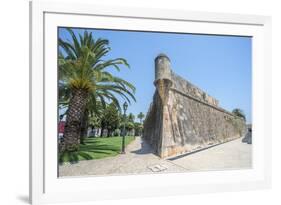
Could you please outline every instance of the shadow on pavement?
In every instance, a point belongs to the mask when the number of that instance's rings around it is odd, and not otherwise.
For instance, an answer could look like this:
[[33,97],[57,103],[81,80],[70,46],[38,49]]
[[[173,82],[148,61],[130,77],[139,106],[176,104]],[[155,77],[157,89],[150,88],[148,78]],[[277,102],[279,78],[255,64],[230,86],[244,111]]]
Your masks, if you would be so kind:
[[250,128],[248,128],[248,130],[245,136],[242,140],[243,143],[252,144],[252,129]]
[[29,198],[30,197],[26,196],[20,195],[22,196],[17,196],[17,199],[27,204],[29,204]]
[[137,150],[133,151],[131,151],[131,153],[140,154],[140,155],[142,154],[146,154],[153,153],[153,151],[149,144],[148,145],[145,141],[141,140],[142,141],[141,144],[141,148]]

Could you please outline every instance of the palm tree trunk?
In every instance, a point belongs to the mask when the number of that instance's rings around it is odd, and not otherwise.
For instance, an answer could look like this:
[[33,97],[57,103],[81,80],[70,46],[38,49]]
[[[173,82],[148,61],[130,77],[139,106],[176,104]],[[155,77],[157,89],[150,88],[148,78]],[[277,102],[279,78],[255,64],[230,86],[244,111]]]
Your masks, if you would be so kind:
[[83,114],[82,120],[81,123],[80,138],[80,144],[84,144],[84,140],[86,135],[87,135],[88,128],[88,124],[89,116],[88,110],[87,108]]
[[66,150],[67,151],[74,151],[79,149],[79,142],[81,127],[81,122],[83,115],[85,111],[88,95],[87,91],[83,89],[74,89],[72,92],[72,96],[69,103],[69,107],[67,113],[65,128],[64,139],[64,147],[62,151]]

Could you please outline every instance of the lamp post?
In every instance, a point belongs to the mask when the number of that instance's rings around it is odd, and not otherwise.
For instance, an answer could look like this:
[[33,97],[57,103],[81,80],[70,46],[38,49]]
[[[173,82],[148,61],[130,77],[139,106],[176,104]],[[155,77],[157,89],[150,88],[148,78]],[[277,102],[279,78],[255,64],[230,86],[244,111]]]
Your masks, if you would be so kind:
[[59,122],[61,122],[64,116],[62,115],[60,115],[59,118]]
[[124,114],[123,117],[123,128],[122,143],[122,147],[121,154],[125,154],[125,133],[126,135],[125,131],[126,117],[126,111],[128,107],[128,103],[125,101],[123,105]]

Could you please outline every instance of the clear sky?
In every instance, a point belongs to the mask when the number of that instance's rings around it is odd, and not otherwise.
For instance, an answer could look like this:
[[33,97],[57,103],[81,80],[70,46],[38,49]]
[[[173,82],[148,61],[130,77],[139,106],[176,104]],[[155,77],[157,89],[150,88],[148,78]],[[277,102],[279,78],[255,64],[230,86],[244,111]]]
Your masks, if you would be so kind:
[[[252,42],[250,37],[225,36],[205,35],[147,32],[118,31],[94,29],[86,29],[90,32],[92,32],[94,38],[104,38],[109,40],[112,51],[104,59],[110,59],[120,57],[125,58],[130,65],[130,69],[125,68],[118,72],[111,68],[108,68],[117,76],[121,77],[135,85],[137,102],[129,105],[128,111],[136,115],[140,112],[147,113],[155,88],[153,84],[154,78],[154,58],[160,53],[164,53],[169,56],[173,71],[212,96],[219,100],[219,106],[231,112],[235,108],[240,108],[245,112],[248,123],[252,121],[251,104],[251,90],[252,80],[251,76],[252,68]],[[65,29],[59,28],[59,36],[63,39],[71,39],[68,33]],[[83,32],[85,29],[74,29],[74,33]]]

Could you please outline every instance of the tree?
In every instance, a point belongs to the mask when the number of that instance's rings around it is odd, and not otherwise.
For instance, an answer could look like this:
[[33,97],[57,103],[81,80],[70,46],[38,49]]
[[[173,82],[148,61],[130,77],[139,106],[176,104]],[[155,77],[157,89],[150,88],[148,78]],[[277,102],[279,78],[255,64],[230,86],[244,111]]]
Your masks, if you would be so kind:
[[81,123],[90,98],[93,100],[99,99],[102,104],[105,105],[107,100],[114,102],[119,108],[120,106],[115,94],[119,95],[130,102],[130,98],[135,100],[134,96],[135,88],[132,84],[120,78],[113,76],[106,69],[111,66],[120,72],[120,65],[130,66],[124,58],[118,58],[111,60],[105,60],[101,59],[110,51],[109,41],[105,39],[99,39],[95,40],[92,36],[92,33],[84,32],[83,36],[79,33],[79,40],[71,29],[67,29],[67,30],[71,36],[71,42],[59,38],[59,58],[58,62],[59,66],[59,89],[65,91],[60,95],[59,93],[60,100],[61,103],[65,103],[67,107],[67,112],[64,136],[64,141],[65,143],[62,151],[74,151],[79,149],[79,145],[81,130]]
[[134,123],[135,117],[132,113],[129,113],[128,118],[128,122],[130,122]]
[[100,126],[101,121],[100,117],[95,114],[93,116],[92,114],[89,118],[89,127],[90,127],[92,131],[92,133],[95,128],[99,128]]
[[[126,136],[127,134],[130,135],[131,135],[132,132],[135,126],[134,127],[134,122],[128,120],[128,117],[125,118],[127,118],[126,121],[127,122],[122,121],[120,124],[120,126],[122,129],[122,135],[123,135],[125,131]],[[123,130],[124,124],[125,123],[125,130]]]
[[89,123],[89,110],[86,108],[84,113],[83,114],[80,124],[80,144],[84,144],[84,140],[87,134]]
[[238,109],[240,108],[237,108],[233,109],[232,113],[237,116],[244,119],[245,121],[246,119],[245,115],[243,111],[244,110]]
[[140,121],[141,124],[142,122],[143,117],[144,119],[144,115],[141,111],[137,116]]
[[137,136],[141,136],[143,128],[143,127],[142,123],[136,122],[134,123],[135,135]]
[[[80,144],[83,144],[85,136],[87,135],[88,127],[90,126],[89,123],[90,117],[93,117],[95,114],[95,117],[101,116],[101,112],[106,108],[101,104],[101,102],[96,100],[96,96],[92,95],[90,95],[85,111],[81,122],[80,133]],[[93,132],[93,127],[92,130]]]
[[104,113],[102,119],[103,124],[104,122],[104,127],[107,128],[108,132],[107,133],[107,137],[112,136],[114,130],[118,128],[120,124],[121,118],[120,120],[120,115],[118,109],[114,103],[112,103],[108,105],[104,111]]

